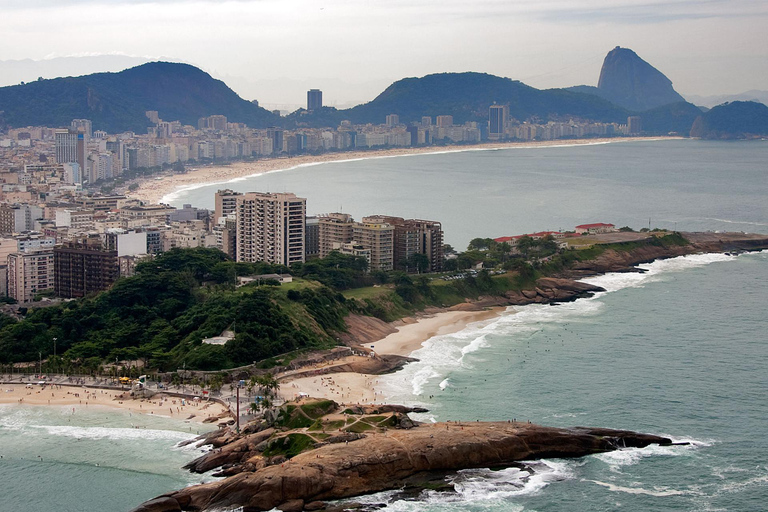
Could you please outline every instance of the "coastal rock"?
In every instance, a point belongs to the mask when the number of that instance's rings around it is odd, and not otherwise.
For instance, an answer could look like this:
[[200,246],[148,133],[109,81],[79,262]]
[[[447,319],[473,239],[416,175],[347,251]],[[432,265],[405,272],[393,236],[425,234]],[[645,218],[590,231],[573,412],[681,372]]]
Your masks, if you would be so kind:
[[[351,444],[331,444],[297,455],[281,464],[268,466],[255,472],[239,474],[221,481],[190,487],[162,497],[172,507],[178,506],[183,510],[201,511],[242,507],[246,511],[264,511],[297,503],[332,500],[398,488],[418,480],[420,475],[452,472],[460,469],[488,467],[508,467],[517,461],[548,457],[574,457],[614,450],[624,446],[643,447],[651,443],[672,444],[667,438],[619,430],[579,428],[571,429],[552,428],[517,422],[477,423],[447,423],[420,425],[409,430],[395,430],[372,434]],[[135,511],[175,511],[179,508],[139,508]]]

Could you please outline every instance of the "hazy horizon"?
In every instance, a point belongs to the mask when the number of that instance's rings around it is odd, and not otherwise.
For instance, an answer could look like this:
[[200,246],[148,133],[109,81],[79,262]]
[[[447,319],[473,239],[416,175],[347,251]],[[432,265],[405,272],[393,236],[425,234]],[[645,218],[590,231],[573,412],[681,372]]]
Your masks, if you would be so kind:
[[[604,56],[615,46],[628,47],[671,79],[676,90],[684,96],[736,95],[750,90],[768,90],[768,37],[764,28],[768,4],[739,0],[673,0],[662,4],[654,0],[621,0],[605,6],[595,0],[522,2],[518,1],[482,0],[469,5],[457,0],[447,0],[433,6],[395,0],[378,4],[362,4],[348,0],[331,0],[321,3],[304,0],[173,0],[161,3],[142,0],[45,0],[32,6],[19,0],[10,0],[4,7],[6,38],[0,52],[1,86],[25,80],[11,70],[25,67],[42,70],[67,61],[76,70],[63,76],[123,69],[109,61],[139,63],[159,59],[190,63],[224,81],[245,99],[256,99],[264,105],[302,106],[308,88],[323,89],[325,103],[341,108],[373,99],[386,87],[399,79],[441,72],[478,71],[511,78],[540,89],[578,85],[596,85]],[[87,57],[101,56],[102,68],[80,71]]]

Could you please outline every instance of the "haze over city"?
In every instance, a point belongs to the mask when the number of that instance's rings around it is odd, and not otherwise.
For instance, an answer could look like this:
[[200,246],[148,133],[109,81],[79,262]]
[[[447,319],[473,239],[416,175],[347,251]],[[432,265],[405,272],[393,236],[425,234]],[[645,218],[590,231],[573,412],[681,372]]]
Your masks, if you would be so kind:
[[300,105],[309,86],[324,89],[327,104],[342,107],[370,100],[399,78],[439,72],[476,71],[514,78],[537,88],[565,87],[580,84],[595,85],[605,52],[616,45],[630,47],[665,73],[684,96],[735,94],[752,89],[768,90],[768,36],[764,30],[768,3],[747,1],[674,1],[624,0],[607,5],[593,0],[534,2],[482,0],[468,4],[457,0],[423,4],[408,2],[365,3],[343,0],[179,1],[168,2],[63,0],[28,3],[15,0],[4,3],[5,42],[0,51],[1,86],[21,81],[65,75],[118,69],[156,59],[189,62],[223,80],[242,96],[278,108],[292,109]]

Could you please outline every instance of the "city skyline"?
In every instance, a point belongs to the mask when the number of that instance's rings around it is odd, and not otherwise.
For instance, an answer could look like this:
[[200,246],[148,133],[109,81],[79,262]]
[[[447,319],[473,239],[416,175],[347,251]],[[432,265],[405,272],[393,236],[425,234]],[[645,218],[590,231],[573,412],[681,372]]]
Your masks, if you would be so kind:
[[605,7],[592,0],[526,3],[485,0],[468,5],[452,0],[433,6],[395,1],[373,5],[334,0],[327,2],[261,0],[257,1],[177,0],[160,4],[138,0],[37,2],[35,7],[13,0],[4,7],[8,37],[0,52],[0,66],[26,59],[49,62],[61,57],[94,55],[131,56],[137,60],[176,60],[197,65],[229,84],[241,96],[268,104],[302,105],[307,89],[323,89],[325,104],[343,107],[370,100],[395,80],[438,72],[479,71],[512,78],[538,88],[596,84],[604,55],[616,45],[630,48],[669,77],[682,95],[736,94],[752,89],[768,90],[768,37],[762,29],[768,10],[768,5],[740,0],[730,2],[686,0],[659,3],[648,0],[624,0]]

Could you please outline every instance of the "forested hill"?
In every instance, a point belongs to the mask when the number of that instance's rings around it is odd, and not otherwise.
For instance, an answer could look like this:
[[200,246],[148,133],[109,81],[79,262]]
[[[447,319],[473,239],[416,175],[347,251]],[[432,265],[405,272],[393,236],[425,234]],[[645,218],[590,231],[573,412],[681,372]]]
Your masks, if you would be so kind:
[[763,137],[768,136],[768,106],[757,102],[734,101],[717,106],[699,117],[695,122],[691,131],[691,136],[712,139],[727,139]]
[[156,109],[162,119],[196,126],[200,117],[219,114],[227,117],[229,122],[240,122],[255,128],[263,128],[279,122],[279,117],[241,98],[223,82],[215,79],[198,68],[186,64],[163,62],[153,62],[115,73],[100,73],[77,77],[59,78],[0,88],[0,109],[3,113],[0,122],[12,127],[39,126],[59,127],[68,126],[73,119],[91,119],[94,129],[114,133],[130,130],[139,133],[146,133],[146,128],[151,125],[144,112]]

